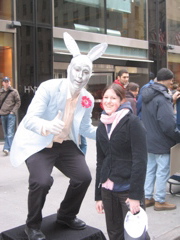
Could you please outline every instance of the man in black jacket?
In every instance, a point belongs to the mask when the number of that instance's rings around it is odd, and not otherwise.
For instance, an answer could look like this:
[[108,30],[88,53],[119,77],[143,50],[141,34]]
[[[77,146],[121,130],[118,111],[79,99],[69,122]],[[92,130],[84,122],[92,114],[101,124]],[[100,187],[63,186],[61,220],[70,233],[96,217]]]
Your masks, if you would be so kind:
[[[166,190],[166,184],[169,177],[170,171],[170,148],[180,141],[180,132],[176,126],[176,122],[173,111],[173,107],[172,98],[168,90],[173,82],[174,75],[168,68],[163,68],[158,71],[157,76],[157,82],[156,82],[145,89],[142,93],[142,119],[144,123],[147,133],[148,162],[146,175],[145,188],[146,207],[154,205],[154,209],[158,211],[163,210],[171,210],[176,208],[176,205],[165,202]],[[153,188],[156,183],[156,189]]]

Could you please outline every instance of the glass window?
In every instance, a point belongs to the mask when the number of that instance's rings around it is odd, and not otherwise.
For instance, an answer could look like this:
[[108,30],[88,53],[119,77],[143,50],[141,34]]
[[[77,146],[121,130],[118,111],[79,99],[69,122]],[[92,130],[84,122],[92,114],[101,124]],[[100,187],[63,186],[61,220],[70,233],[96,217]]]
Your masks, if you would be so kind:
[[158,25],[159,29],[159,42],[164,43],[166,42],[166,18],[165,3],[166,5],[165,0],[160,0],[162,1],[159,1],[159,26]]
[[149,34],[149,40],[151,41],[155,41],[159,40],[157,38],[157,24],[156,9],[157,9],[156,5],[156,1],[148,1],[148,18]]
[[37,0],[37,21],[38,23],[42,23],[51,24],[52,21],[51,16],[51,6],[52,2],[51,1],[43,0]]
[[135,1],[129,0],[108,0],[106,1],[107,17],[107,34],[124,37],[145,40],[146,38],[146,1],[144,0],[133,0]]
[[33,19],[33,1],[31,0],[25,0],[27,1],[22,0],[18,0],[17,2],[16,0],[17,17],[18,21],[31,21],[32,23]]
[[148,17],[149,35],[149,40],[154,42],[158,42],[162,44],[165,44],[166,40],[166,21],[165,0],[160,0],[162,1],[148,1]]
[[90,19],[90,8],[89,7],[85,7],[85,13],[84,17],[85,21],[89,21]]
[[180,60],[180,54],[170,53],[168,53],[168,68],[171,69],[171,70],[174,74],[174,78],[175,82],[179,84],[180,87],[180,63],[179,58]]
[[52,31],[53,30],[41,27],[36,28],[32,26],[26,26],[22,25],[18,30],[18,72],[19,79],[18,80],[19,85],[18,89],[21,96],[22,102],[19,112],[20,120],[24,116],[37,88],[41,82],[51,78],[52,76]]
[[[66,12],[63,16],[63,24],[64,26],[68,26],[68,14]],[[55,22],[57,22],[57,18],[56,16]]]
[[37,59],[38,69],[37,67],[38,73],[38,85],[42,82],[46,80],[51,76],[52,70],[52,33],[51,29],[39,28],[38,29],[37,42],[38,48],[37,55]]
[[18,56],[17,54],[18,60],[17,58],[18,64],[18,88],[21,98],[21,106],[19,110],[19,119],[21,120],[24,116],[26,113],[28,107],[34,95],[34,86],[36,86],[35,79],[34,58],[34,53],[35,45],[33,39],[34,41],[34,31],[33,27],[27,26],[20,26],[22,27],[18,29],[18,40],[17,38],[18,43],[17,48],[18,46]]
[[79,14],[78,10],[77,10],[73,12],[73,22],[78,24],[79,20]]
[[[18,53],[19,51],[18,60],[19,72],[20,92],[23,91],[24,91],[24,86],[30,85],[28,86],[34,86],[34,78],[35,80],[34,73],[34,67],[33,69],[34,61],[34,36],[34,32],[33,27],[27,26],[21,26],[21,28],[17,30],[20,31],[20,34],[18,34]],[[22,86],[22,90],[21,88]]]
[[149,46],[149,59],[154,61],[153,66],[151,66],[151,71],[155,73],[156,74],[159,69],[165,66],[166,66],[166,59],[167,59],[166,55],[166,51],[164,47],[165,46],[159,43],[150,43]]
[[173,0],[169,1],[166,1],[167,7],[167,17],[168,35],[168,43],[171,44],[180,46],[180,18],[179,14],[180,8],[180,0]]
[[[78,30],[90,32],[101,33],[105,33],[110,35],[126,37],[139,39],[146,40],[146,0],[105,0],[107,1],[101,0],[56,0],[54,12],[55,24],[56,27],[63,27]],[[106,19],[104,16],[104,9],[106,5]]]
[[66,28],[84,31],[89,32],[103,33],[105,32],[104,27],[104,0],[55,0],[54,9],[54,14],[55,26],[58,27]]
[[48,79],[52,78],[52,61],[53,63],[52,54],[52,18],[52,14],[51,7],[52,1],[42,0],[17,0],[17,18],[22,24],[21,28],[17,28],[17,42],[18,72],[18,89],[21,96],[22,102],[19,112],[19,116],[20,120],[24,116],[31,101],[40,83]]
[[12,0],[0,0],[0,19],[7,20],[11,20],[13,19],[12,14],[13,16],[12,11]]
[[[6,76],[10,77],[11,80],[13,80],[13,34],[9,33],[4,33],[0,32],[0,78]],[[11,81],[11,82],[13,86],[13,81]]]

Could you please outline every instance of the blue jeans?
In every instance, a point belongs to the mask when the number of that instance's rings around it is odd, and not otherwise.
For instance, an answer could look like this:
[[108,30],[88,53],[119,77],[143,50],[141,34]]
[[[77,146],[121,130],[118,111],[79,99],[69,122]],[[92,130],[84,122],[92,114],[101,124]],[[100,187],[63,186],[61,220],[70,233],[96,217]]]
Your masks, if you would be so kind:
[[160,202],[165,202],[166,191],[166,187],[167,181],[169,177],[170,173],[170,154],[158,154],[148,153],[148,158],[146,175],[145,186],[145,198],[149,199],[153,197],[154,194],[154,197],[155,201]]
[[8,150],[9,152],[12,144],[12,143],[15,131],[16,117],[14,114],[10,114],[3,116],[1,114],[2,126],[2,127],[4,135],[4,140],[5,142],[3,150]]

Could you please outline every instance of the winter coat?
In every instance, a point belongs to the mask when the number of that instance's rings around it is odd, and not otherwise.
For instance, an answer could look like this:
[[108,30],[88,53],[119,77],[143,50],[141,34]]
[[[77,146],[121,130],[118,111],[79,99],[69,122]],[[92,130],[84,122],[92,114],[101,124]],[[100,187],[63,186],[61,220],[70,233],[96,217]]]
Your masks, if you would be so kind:
[[131,104],[132,110],[133,108],[133,112],[136,116],[137,115],[136,100],[133,94],[134,93],[129,92],[131,91],[126,91],[126,100],[130,102]]
[[143,90],[149,86],[149,85],[154,84],[154,80],[150,80],[147,84],[143,85],[141,89],[140,90],[139,94],[138,95],[136,107],[137,107],[137,114],[141,120],[142,103],[142,94]]
[[95,200],[101,200],[101,189],[100,185],[105,182],[108,178],[116,184],[130,184],[129,198],[138,200],[142,199],[144,192],[144,183],[145,179],[147,158],[146,137],[145,129],[140,119],[131,112],[130,112],[122,118],[117,125],[111,135],[110,140],[108,137],[105,125],[101,122],[100,123],[97,130],[96,140],[97,152],[97,158],[96,181],[95,196]]
[[168,91],[167,87],[159,83],[155,83],[143,90],[142,95],[142,120],[144,124],[147,131],[147,145],[149,153],[158,154],[170,154],[170,148],[180,141],[180,132],[176,126],[176,120],[174,115],[173,108],[172,98]]
[[[19,94],[17,90],[11,87],[10,88],[9,86],[8,91],[11,91],[10,92],[4,102],[2,106],[1,107],[0,111],[0,115],[7,115],[11,113],[9,112],[14,112],[12,113],[17,114],[17,110],[18,110],[21,104],[21,102]],[[0,105],[7,93],[8,92],[4,90],[4,88],[3,88],[1,89],[0,90]]]

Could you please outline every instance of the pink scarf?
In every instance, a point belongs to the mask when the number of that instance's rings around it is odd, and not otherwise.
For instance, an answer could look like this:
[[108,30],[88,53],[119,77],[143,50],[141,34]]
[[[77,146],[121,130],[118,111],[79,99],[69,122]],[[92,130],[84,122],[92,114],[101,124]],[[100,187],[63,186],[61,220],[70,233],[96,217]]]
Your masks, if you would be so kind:
[[128,108],[124,108],[120,110],[116,112],[115,112],[110,115],[101,114],[101,119],[100,117],[101,122],[105,124],[106,128],[107,131],[107,124],[112,124],[110,132],[108,134],[109,140],[110,138],[110,137],[114,129],[119,122],[129,111],[129,109]]

